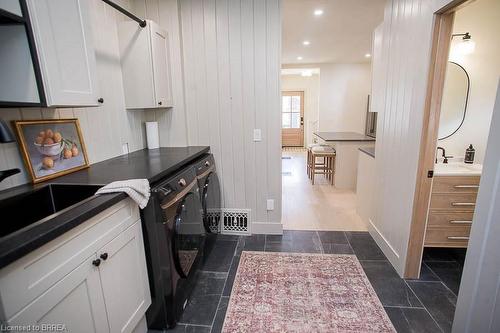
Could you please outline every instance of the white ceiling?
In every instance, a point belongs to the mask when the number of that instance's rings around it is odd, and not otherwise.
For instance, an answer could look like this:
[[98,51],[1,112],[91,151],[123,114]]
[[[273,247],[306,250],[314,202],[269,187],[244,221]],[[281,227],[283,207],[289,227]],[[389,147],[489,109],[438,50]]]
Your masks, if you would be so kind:
[[[368,62],[369,60],[364,55],[371,52],[371,40],[373,31],[383,20],[383,12],[386,0],[283,0],[282,59],[282,64],[323,63],[327,62],[344,63]],[[318,17],[313,14],[315,9],[321,9],[325,12]],[[305,39],[311,42],[307,47],[302,44]],[[302,56],[303,60],[297,60],[297,56]]]

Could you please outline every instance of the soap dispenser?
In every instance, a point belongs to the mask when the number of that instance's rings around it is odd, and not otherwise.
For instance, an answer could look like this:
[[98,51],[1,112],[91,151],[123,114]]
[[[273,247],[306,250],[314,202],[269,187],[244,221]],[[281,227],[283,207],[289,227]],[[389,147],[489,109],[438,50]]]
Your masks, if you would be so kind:
[[474,160],[475,153],[475,149],[474,149],[472,144],[470,144],[468,148],[466,150],[465,155],[464,162],[468,164],[473,164]]

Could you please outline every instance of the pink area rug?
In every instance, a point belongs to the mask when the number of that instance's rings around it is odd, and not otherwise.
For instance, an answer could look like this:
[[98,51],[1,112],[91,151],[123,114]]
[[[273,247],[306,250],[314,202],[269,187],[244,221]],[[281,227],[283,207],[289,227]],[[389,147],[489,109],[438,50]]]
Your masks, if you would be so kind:
[[291,332],[303,333],[316,332],[396,332],[356,257],[351,255],[306,254],[288,253],[257,252],[243,251],[241,257],[226,314],[223,330],[224,333],[246,332],[250,333]]

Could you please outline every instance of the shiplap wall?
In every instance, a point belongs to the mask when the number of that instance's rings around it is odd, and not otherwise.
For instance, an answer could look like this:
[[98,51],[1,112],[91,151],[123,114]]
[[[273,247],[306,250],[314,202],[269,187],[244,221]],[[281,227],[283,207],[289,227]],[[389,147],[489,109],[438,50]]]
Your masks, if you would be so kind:
[[[94,43],[96,49],[97,71],[100,96],[104,98],[104,104],[98,107],[53,109],[42,108],[0,109],[0,117],[7,121],[23,119],[79,118],[90,161],[93,163],[122,154],[122,144],[128,143],[130,151],[141,149],[145,147],[145,139],[142,122],[154,119],[152,111],[125,111],[117,31],[117,23],[126,17],[99,0],[90,0]],[[8,144],[0,144],[0,170],[17,167],[21,168],[22,173],[8,178],[0,183],[0,190],[31,181],[25,168],[16,143]],[[130,4],[127,0],[123,0],[118,3],[130,9]]]
[[[132,6],[135,13],[155,21],[169,32],[172,74],[174,90],[174,112],[155,111],[153,116],[159,123],[161,145],[209,145],[215,157],[223,192],[224,206],[228,208],[246,208],[252,210],[252,219],[256,224],[256,229],[271,232],[279,230],[280,226],[261,226],[272,222],[278,225],[281,220],[281,166],[280,121],[280,55],[281,25],[280,0],[182,0],[134,0]],[[262,142],[253,142],[253,128],[262,129]],[[275,210],[267,212],[266,199],[275,199]]]
[[378,194],[376,200],[376,216],[370,227],[370,232],[400,275],[402,275],[404,270],[411,222],[419,153],[430,56],[432,29],[435,12],[451,1],[447,0],[392,0],[387,3],[384,16],[383,44],[382,51],[385,62],[385,76],[372,84],[382,85],[373,91],[383,95],[378,97],[383,106],[379,111],[377,130],[376,153],[376,190]]

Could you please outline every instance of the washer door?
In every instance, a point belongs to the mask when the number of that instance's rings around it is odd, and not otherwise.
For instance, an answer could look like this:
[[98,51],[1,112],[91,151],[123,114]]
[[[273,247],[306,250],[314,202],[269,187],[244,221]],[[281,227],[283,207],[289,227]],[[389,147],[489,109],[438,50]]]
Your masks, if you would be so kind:
[[216,232],[219,225],[221,208],[221,200],[220,185],[218,177],[215,172],[210,172],[205,179],[202,191],[203,218],[205,230],[209,233]]
[[180,202],[177,207],[177,211],[174,223],[172,240],[174,263],[180,276],[186,278],[193,269],[193,265],[199,257],[203,256],[204,238],[206,233],[203,224],[202,213],[202,209],[199,198],[194,192],[189,192]]

